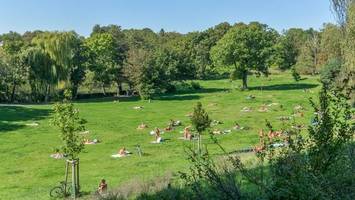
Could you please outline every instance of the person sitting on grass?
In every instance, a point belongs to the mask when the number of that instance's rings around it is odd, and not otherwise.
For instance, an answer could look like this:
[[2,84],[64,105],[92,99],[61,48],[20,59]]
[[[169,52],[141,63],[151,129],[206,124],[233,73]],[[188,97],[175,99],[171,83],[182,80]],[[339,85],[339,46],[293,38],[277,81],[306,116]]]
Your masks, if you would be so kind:
[[192,135],[189,128],[191,127],[188,127],[190,126],[184,128],[184,138],[188,140],[191,140],[192,139]]
[[127,154],[126,148],[124,147],[120,149],[118,153],[118,154],[122,156],[126,156]]
[[107,190],[107,184],[105,180],[106,179],[102,179],[100,183],[99,184],[98,188],[98,192],[101,194],[106,192]]
[[155,132],[155,136],[157,142],[158,138],[160,138],[160,129],[156,127]]

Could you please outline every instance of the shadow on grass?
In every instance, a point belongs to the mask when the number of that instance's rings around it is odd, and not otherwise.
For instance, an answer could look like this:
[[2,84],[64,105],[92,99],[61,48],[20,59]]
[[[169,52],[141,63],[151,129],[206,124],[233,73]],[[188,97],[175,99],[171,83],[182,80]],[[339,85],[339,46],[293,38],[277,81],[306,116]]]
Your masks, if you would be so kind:
[[49,116],[51,112],[49,109],[39,109],[31,108],[23,106],[0,106],[0,132],[11,131],[21,128],[22,128],[26,125],[13,123],[13,122],[24,121],[35,121],[43,119]]
[[140,100],[139,96],[123,96],[119,97],[103,97],[95,98],[81,99],[75,100],[75,103],[93,103],[110,102],[118,101],[121,102],[125,102],[138,101]]
[[228,91],[228,89],[222,88],[200,88],[202,89],[190,90],[185,90],[177,91],[173,93],[170,94],[194,94],[211,93],[224,92]]
[[165,101],[174,100],[179,101],[190,100],[194,100],[202,98],[198,95],[166,95],[164,96],[155,97],[154,100],[160,100]]
[[314,88],[318,86],[318,84],[299,83],[298,83],[292,83],[288,84],[278,84],[266,86],[256,86],[250,87],[247,89],[252,90],[261,90],[259,89],[266,90],[292,90],[309,89]]
[[24,127],[26,125],[18,124],[14,124],[0,121],[0,133],[2,132],[13,131]]

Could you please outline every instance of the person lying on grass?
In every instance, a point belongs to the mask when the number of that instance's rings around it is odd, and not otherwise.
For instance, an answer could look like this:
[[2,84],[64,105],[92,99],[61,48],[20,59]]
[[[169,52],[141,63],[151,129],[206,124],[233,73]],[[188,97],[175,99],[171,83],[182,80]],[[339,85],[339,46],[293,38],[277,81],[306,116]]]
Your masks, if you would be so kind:
[[96,139],[95,139],[91,141],[90,140],[86,138],[85,140],[84,138],[84,144],[88,144],[86,145],[93,144],[97,144],[99,141]]
[[260,112],[267,112],[268,111],[268,107],[267,109],[266,105],[261,105],[263,106],[259,106],[261,107],[257,110]]
[[138,129],[143,129],[148,128],[148,125],[147,125],[142,122],[137,128]]
[[128,154],[132,154],[128,151],[127,151],[125,147],[123,147],[120,149],[119,150],[117,154],[111,155],[111,157],[116,158],[120,158],[125,157],[130,155]]
[[235,126],[232,128],[236,130],[241,130],[243,127],[240,126],[239,123],[235,122]]
[[55,153],[50,155],[50,157],[51,157],[55,159],[60,159],[64,157],[64,154],[60,153],[59,150],[60,149],[55,149]]

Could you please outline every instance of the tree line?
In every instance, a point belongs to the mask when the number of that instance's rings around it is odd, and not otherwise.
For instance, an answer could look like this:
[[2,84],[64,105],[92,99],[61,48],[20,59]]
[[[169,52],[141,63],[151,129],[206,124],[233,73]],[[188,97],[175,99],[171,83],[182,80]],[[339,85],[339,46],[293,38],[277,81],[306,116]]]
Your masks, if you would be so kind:
[[70,89],[74,99],[77,95],[80,87],[90,90],[99,88],[105,96],[108,88],[115,87],[117,95],[122,94],[124,89],[126,93],[137,93],[144,99],[148,99],[155,95],[173,91],[175,83],[187,80],[217,78],[228,74],[232,80],[237,79],[242,79],[242,89],[247,89],[247,77],[251,74],[269,74],[269,68],[277,68],[281,70],[293,69],[302,74],[319,74],[323,68],[329,71],[339,71],[344,62],[344,52],[342,47],[344,43],[342,26],[333,24],[325,24],[321,30],[292,28],[280,33],[267,25],[258,22],[229,24],[225,22],[203,31],[192,32],[185,34],[174,32],[166,32],[162,29],[157,33],[148,28],[140,29],[123,29],[117,25],[111,25],[105,26],[95,25],[90,36],[85,38],[72,31],[67,32],[29,31],[22,34],[11,32],[0,35],[0,102],[46,102],[50,100],[62,99],[64,89]]

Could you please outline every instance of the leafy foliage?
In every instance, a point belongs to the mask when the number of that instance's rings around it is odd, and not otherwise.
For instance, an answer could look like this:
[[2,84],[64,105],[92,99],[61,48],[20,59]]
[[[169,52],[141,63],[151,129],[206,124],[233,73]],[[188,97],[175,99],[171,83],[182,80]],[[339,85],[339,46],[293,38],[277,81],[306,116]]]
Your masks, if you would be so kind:
[[211,119],[209,118],[208,114],[202,107],[201,101],[200,103],[199,101],[194,109],[194,110],[193,114],[191,118],[191,121],[194,127],[197,131],[198,133],[202,133],[204,131],[208,128],[209,128],[211,123]]
[[320,75],[320,79],[323,84],[327,87],[334,87],[335,85],[336,78],[337,78],[340,71],[343,66],[340,59],[331,59],[322,69]]
[[65,93],[65,99],[63,103],[56,103],[53,108],[54,112],[53,121],[52,119],[52,124],[60,129],[61,133],[61,138],[63,142],[63,146],[61,148],[62,152],[66,155],[71,159],[75,159],[78,158],[78,154],[84,149],[83,139],[78,135],[78,132],[85,130],[85,125],[86,121],[79,116],[79,110],[74,108],[74,104],[69,101],[72,95],[68,89]]
[[295,67],[292,67],[291,70],[292,76],[294,79],[294,80],[298,82],[301,78],[301,77],[297,71],[296,71]]
[[271,54],[273,51],[273,45],[275,42],[277,34],[275,30],[271,29],[267,25],[256,22],[253,22],[248,25],[241,23],[234,25],[217,43],[211,50],[212,61],[218,66],[231,66],[231,72],[236,70],[242,75],[243,83],[243,88],[247,89],[247,77],[250,70],[256,70],[261,72],[267,74],[268,64]]

